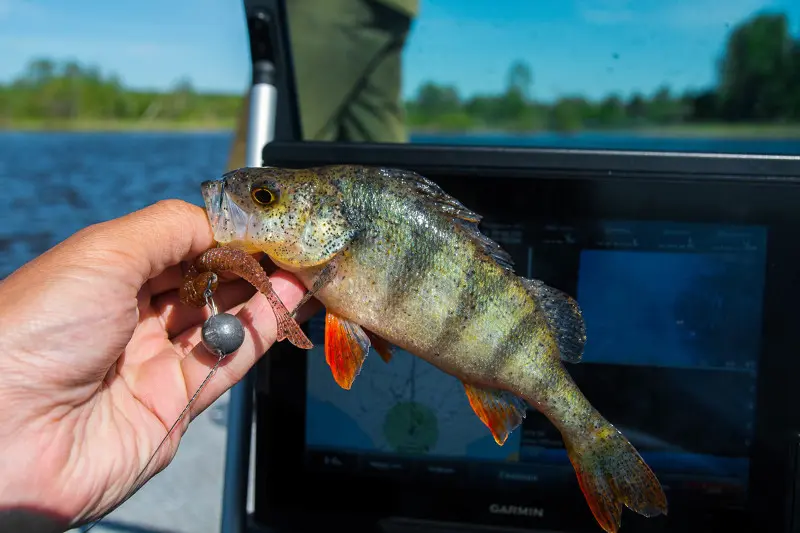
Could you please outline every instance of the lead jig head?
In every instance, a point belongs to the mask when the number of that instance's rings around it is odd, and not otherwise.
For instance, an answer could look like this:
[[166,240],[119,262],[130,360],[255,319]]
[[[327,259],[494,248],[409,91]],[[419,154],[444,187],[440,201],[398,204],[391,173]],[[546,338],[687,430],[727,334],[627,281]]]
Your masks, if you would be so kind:
[[202,326],[201,337],[203,345],[211,352],[222,358],[226,357],[240,348],[244,341],[245,332],[241,321],[235,316],[228,313],[219,313],[212,297],[211,286],[217,281],[217,277],[214,273],[209,280],[203,295],[211,311],[211,315]]

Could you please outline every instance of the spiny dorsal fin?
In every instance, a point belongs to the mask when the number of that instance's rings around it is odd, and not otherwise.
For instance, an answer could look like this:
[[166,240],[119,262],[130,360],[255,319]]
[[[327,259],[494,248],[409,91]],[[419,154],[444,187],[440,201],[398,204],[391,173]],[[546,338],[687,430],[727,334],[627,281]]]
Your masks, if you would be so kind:
[[431,180],[415,172],[403,169],[387,168],[382,170],[387,176],[405,183],[411,187],[425,203],[445,215],[449,215],[458,226],[463,229],[466,235],[480,246],[487,255],[497,262],[502,268],[513,271],[514,264],[512,257],[495,242],[481,232],[478,225],[482,217],[445,192],[440,186]]
[[387,168],[382,169],[384,173],[392,178],[403,182],[410,186],[418,193],[421,198],[435,207],[441,212],[462,220],[477,223],[483,218],[469,209],[456,199],[448,194],[437,184],[431,180],[413,171],[403,169]]
[[481,232],[476,224],[467,222],[460,222],[459,224],[468,236],[481,246],[484,252],[490,257],[499,265],[506,270],[513,271],[514,267],[514,263],[512,257],[497,243]]
[[521,278],[526,289],[533,295],[544,314],[548,324],[556,337],[562,360],[572,363],[579,363],[582,357],[586,340],[585,323],[579,305],[572,297],[561,291],[547,285],[541,280]]

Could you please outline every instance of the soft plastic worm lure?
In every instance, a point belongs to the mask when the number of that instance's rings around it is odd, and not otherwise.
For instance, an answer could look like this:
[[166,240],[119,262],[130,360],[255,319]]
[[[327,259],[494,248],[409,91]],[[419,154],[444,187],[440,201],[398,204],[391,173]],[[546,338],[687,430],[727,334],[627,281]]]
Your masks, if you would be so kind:
[[[197,307],[205,306],[204,290],[209,286],[213,294],[217,287],[216,273],[224,271],[232,272],[247,281],[266,297],[275,315],[277,324],[277,342],[287,339],[295,346],[305,349],[311,349],[313,345],[272,288],[269,277],[256,259],[243,250],[223,246],[209,249],[197,258],[184,278],[184,283],[180,291],[181,299],[183,303]],[[209,284],[213,277],[213,282]]]

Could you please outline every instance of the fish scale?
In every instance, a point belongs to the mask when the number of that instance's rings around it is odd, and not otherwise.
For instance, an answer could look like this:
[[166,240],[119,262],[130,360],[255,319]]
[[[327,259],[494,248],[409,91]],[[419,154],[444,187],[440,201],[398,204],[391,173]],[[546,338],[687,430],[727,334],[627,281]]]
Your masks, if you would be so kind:
[[616,532],[620,526],[623,505],[644,516],[667,514],[667,501],[659,481],[629,441],[589,403],[561,362],[579,363],[585,343],[585,325],[578,304],[570,296],[539,281],[515,275],[510,255],[478,230],[479,217],[428,179],[407,170],[345,165],[307,169],[246,168],[227,173],[222,179],[202,183],[203,195],[215,239],[223,245],[266,253],[278,266],[293,273],[325,307],[325,358],[338,385],[349,390],[360,371],[370,347],[375,348],[387,364],[391,364],[391,345],[398,346],[462,381],[471,408],[501,446],[522,423],[528,406],[539,410],[559,429],[581,489],[598,524],[607,532]]
[[[381,331],[387,340],[422,357],[442,369],[459,376],[487,383],[489,371],[501,365],[512,354],[498,350],[500,341],[516,322],[516,314],[525,312],[518,306],[509,306],[506,298],[497,296],[510,293],[517,278],[483,256],[478,246],[471,240],[451,231],[452,217],[424,211],[425,206],[406,202],[403,190],[396,191],[390,186],[387,192],[373,199],[359,216],[370,219],[379,232],[366,232],[376,236],[357,240],[350,247],[351,258],[343,272],[345,277],[366,280],[361,286],[345,289],[335,284],[330,285],[317,296],[320,301],[351,302],[347,309],[338,308],[342,315],[372,331]],[[463,300],[475,301],[475,309],[463,309]],[[362,300],[363,294],[370,294],[370,306]],[[418,331],[412,340],[408,340],[410,330]],[[314,273],[299,274],[311,280]],[[528,310],[535,308],[527,297]]]

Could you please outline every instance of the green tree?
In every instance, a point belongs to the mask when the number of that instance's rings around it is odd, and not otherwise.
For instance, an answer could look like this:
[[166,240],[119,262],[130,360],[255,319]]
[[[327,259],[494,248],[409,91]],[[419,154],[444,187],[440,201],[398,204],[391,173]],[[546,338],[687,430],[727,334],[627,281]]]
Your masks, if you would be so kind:
[[599,125],[604,126],[617,126],[626,123],[626,110],[625,105],[620,97],[616,93],[606,97],[600,104],[597,112],[596,119]]
[[687,108],[681,99],[672,96],[669,87],[663,86],[656,91],[651,100],[647,114],[649,119],[658,124],[669,124],[683,121],[687,114],[686,110]]
[[641,121],[646,117],[648,110],[648,106],[643,95],[637,91],[630,98],[626,105],[626,113],[629,119],[636,121]]
[[798,87],[792,84],[797,66],[793,59],[795,45],[788,31],[789,24],[785,14],[760,14],[735,28],[728,40],[724,55],[720,63],[720,83],[719,87],[721,110],[726,117],[733,120],[766,120],[783,118],[792,114],[795,96],[789,96],[798,91]]
[[519,95],[523,101],[528,102],[531,97],[531,87],[533,83],[533,74],[530,67],[527,63],[517,60],[510,66],[507,77],[507,94],[515,93]]
[[193,120],[234,120],[242,100],[241,95],[201,94],[194,90],[189,79],[181,79],[172,90],[164,93],[133,91],[125,88],[119,77],[113,74],[105,75],[96,67],[82,64],[76,61],[57,61],[45,58],[37,58],[32,60],[13,82],[5,86],[0,85],[0,122],[6,127],[18,120],[38,119],[46,123],[50,121],[67,122],[83,119],[104,120],[145,120],[150,119]]
[[585,101],[581,98],[570,97],[558,100],[552,109],[551,116],[550,125],[553,130],[561,132],[573,132],[580,129],[583,125],[583,120],[588,109]]
[[410,125],[427,127],[434,126],[442,129],[463,131],[469,129],[473,126],[473,121],[469,115],[465,113],[463,104],[457,90],[451,86],[439,85],[431,81],[422,85],[418,91],[416,97],[407,107],[408,120]]
[[29,64],[26,72],[20,80],[21,84],[36,86],[40,86],[47,83],[52,80],[55,75],[56,69],[55,62],[49,59],[43,58],[32,60]]

